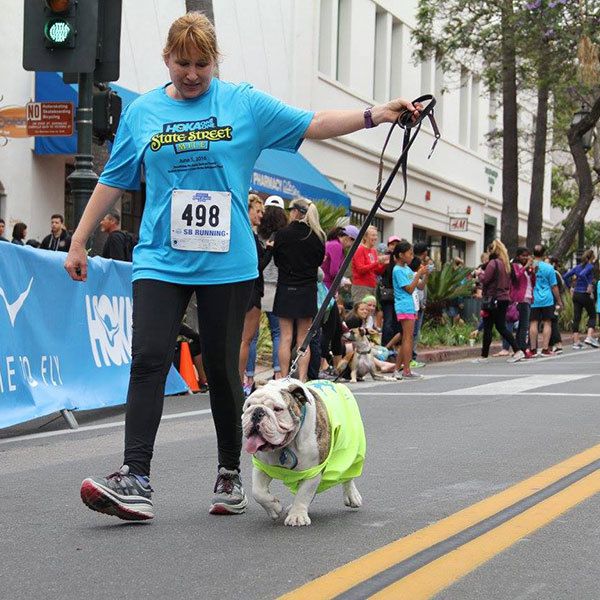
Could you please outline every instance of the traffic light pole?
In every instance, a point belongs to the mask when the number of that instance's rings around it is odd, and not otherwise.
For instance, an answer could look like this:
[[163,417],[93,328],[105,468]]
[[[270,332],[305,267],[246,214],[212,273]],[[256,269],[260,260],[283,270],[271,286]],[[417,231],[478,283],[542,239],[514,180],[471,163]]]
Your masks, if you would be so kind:
[[[78,225],[84,210],[99,178],[93,170],[92,142],[93,92],[93,73],[80,73],[78,81],[78,106],[76,116],[77,142],[77,153],[75,157],[75,169],[67,178],[71,188],[72,197],[74,202],[74,228]],[[88,242],[88,248],[91,247],[92,237]]]

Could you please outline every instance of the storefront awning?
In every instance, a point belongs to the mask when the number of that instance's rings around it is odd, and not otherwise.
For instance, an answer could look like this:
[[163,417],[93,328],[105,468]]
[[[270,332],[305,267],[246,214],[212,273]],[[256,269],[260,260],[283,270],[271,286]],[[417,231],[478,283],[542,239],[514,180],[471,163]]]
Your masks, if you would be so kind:
[[[252,176],[251,189],[268,194],[276,194],[288,199],[301,196],[314,200],[324,200],[334,205],[344,207],[348,213],[350,209],[350,198],[334,185],[314,166],[300,154],[270,149],[263,151],[257,160]],[[77,106],[77,85],[64,84],[61,74],[48,72],[35,72],[35,100],[39,102],[46,101],[63,101],[72,102]],[[77,135],[68,137],[35,137],[35,154],[76,154]],[[112,83],[110,87],[122,97],[123,109],[137,97],[137,93]]]

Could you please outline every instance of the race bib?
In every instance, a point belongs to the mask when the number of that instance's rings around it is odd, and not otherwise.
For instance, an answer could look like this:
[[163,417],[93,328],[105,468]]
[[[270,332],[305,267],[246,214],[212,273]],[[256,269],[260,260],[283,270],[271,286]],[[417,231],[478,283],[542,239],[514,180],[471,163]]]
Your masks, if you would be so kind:
[[225,192],[190,190],[174,190],[171,199],[171,246],[175,249],[189,251],[228,252],[230,244],[231,224],[231,192]]

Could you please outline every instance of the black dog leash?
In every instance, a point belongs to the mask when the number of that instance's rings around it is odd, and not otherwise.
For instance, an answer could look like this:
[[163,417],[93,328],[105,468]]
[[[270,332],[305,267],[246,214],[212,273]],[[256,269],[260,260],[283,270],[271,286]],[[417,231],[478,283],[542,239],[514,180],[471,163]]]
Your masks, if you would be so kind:
[[[423,121],[428,117],[434,133],[435,139],[427,159],[430,158],[441,135],[434,117],[435,98],[431,95],[423,95],[413,101],[413,105],[429,102],[421,110],[418,118],[413,120],[411,111],[405,110],[391,126],[380,155],[378,183],[376,189],[376,200],[364,221],[354,242],[347,254],[325,298],[290,367],[290,377],[295,371],[299,360],[306,352],[311,340],[320,327],[325,315],[327,307],[334,296],[349,265],[376,213],[381,207],[382,202],[399,170],[402,169],[404,189],[403,199],[398,207],[392,210],[381,209],[385,212],[392,213],[402,208],[407,196],[407,174],[408,152],[420,132]],[[381,188],[384,154],[396,125],[404,129],[404,133],[402,151],[385,184]],[[331,310],[337,310],[337,306]]]

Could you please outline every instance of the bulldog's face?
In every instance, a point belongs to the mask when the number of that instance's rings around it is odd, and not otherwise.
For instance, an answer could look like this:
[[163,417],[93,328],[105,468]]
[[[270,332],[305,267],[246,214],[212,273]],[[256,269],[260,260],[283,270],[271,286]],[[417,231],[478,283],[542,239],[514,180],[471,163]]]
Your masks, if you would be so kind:
[[265,386],[257,388],[246,400],[243,408],[242,421],[242,426],[244,438],[244,449],[251,454],[258,452],[269,452],[286,446],[293,440],[301,425],[303,405],[308,402],[313,403],[312,397],[300,381],[289,379],[281,379],[268,382]]

